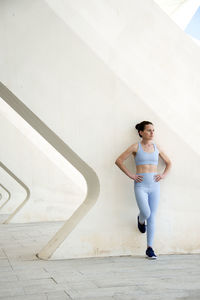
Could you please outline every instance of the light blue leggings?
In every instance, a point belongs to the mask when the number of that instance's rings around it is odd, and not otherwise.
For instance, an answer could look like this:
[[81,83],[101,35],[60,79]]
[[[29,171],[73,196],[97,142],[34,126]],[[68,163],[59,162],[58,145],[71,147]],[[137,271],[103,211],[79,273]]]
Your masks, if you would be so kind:
[[134,190],[137,203],[138,207],[140,211],[139,218],[140,223],[144,224],[143,223],[147,220],[147,245],[152,247],[153,245],[154,236],[155,230],[155,217],[158,206],[160,195],[160,183],[159,181],[155,182],[154,176],[159,173],[155,173],[151,172],[153,173],[136,173],[137,175],[141,175],[143,176],[143,180],[142,182],[138,182],[134,181]]

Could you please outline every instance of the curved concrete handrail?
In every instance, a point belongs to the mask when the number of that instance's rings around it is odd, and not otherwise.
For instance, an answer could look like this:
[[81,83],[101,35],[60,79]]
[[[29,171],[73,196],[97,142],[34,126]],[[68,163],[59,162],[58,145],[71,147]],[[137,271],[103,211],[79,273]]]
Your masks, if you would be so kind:
[[94,170],[87,164],[61,139],[43,122],[22,102],[7,88],[0,82],[0,95],[5,102],[11,107],[31,126],[66,159],[83,175],[86,181],[87,185],[87,194],[83,202],[61,228],[52,238],[47,244],[37,255],[38,258],[46,259],[50,258],[55,251],[87,213],[96,202],[98,198],[100,190],[100,185],[98,177]]
[[[9,190],[7,190],[1,183],[0,185],[8,194],[8,199],[0,206],[0,210],[3,208],[10,199],[11,198],[11,194]],[[2,196],[2,195],[1,194],[1,196]]]
[[2,198],[2,194],[0,192],[0,201]]
[[2,223],[5,224],[9,223],[12,218],[18,213],[28,200],[30,197],[30,191],[28,187],[14,174],[13,174],[11,170],[9,170],[1,161],[0,163],[0,167],[1,167],[13,178],[24,188],[26,192],[26,196],[23,202],[15,209],[13,213],[11,213],[9,217]]

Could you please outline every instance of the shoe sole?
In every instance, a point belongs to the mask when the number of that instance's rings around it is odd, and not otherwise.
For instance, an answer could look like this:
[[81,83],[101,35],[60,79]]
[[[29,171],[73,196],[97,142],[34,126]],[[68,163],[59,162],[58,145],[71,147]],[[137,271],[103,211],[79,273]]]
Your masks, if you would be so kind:
[[156,257],[152,257],[146,256],[146,258],[152,260],[156,260],[158,258]]

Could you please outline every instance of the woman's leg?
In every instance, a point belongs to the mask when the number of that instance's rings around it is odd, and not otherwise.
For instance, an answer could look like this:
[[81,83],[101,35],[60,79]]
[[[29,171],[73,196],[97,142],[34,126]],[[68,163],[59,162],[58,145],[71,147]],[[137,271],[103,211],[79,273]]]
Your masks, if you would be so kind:
[[148,246],[152,247],[153,245],[155,230],[155,219],[158,206],[160,197],[160,184],[158,183],[157,182],[151,192],[149,192],[149,193],[148,201],[150,209],[151,212],[149,217],[147,220],[147,246]]
[[150,209],[148,201],[148,194],[145,190],[145,188],[141,187],[134,187],[134,190],[137,204],[140,211],[139,217],[139,221],[142,225],[145,221],[145,220],[149,218],[151,212]]

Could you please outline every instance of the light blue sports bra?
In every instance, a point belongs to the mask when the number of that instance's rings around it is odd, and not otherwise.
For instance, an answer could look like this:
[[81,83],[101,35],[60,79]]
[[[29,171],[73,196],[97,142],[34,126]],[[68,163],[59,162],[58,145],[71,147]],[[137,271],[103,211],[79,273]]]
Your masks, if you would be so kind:
[[154,152],[148,152],[144,151],[142,147],[140,141],[138,144],[138,148],[137,152],[135,156],[135,161],[136,165],[140,165],[149,164],[156,165],[158,164],[159,152],[155,144],[156,143],[153,143],[154,147]]

